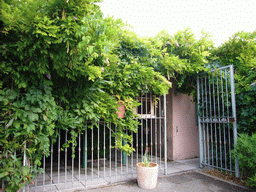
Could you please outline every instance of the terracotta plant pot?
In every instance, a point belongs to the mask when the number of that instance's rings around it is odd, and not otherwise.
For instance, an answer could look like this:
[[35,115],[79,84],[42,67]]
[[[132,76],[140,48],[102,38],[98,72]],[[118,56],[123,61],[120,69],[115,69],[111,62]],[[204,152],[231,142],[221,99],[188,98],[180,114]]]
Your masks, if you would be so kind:
[[118,114],[118,118],[124,118],[125,112],[125,107],[123,103],[121,102],[118,103],[119,107],[117,107],[116,115],[117,114]]
[[137,180],[139,187],[140,187],[144,189],[153,189],[155,188],[157,184],[158,172],[158,164],[156,163],[150,162],[150,166],[148,167],[144,167],[143,163],[141,162],[140,161],[137,165]]

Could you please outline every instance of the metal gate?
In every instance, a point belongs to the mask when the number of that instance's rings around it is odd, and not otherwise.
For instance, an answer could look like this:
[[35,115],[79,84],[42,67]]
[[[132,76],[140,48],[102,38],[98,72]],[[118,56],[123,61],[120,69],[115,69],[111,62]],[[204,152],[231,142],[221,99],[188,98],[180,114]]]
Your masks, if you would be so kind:
[[[148,149],[150,154],[150,160],[159,164],[159,174],[167,174],[167,163],[166,108],[166,96],[157,96],[152,93],[148,93],[140,96],[136,99],[142,104],[135,110],[139,117],[140,124],[138,128],[138,132],[132,134],[133,140],[132,146],[136,150],[130,156],[116,148],[112,147],[117,139],[113,133],[117,127],[113,124],[107,124],[103,121],[98,122],[98,127],[88,128],[92,126],[89,121],[86,125],[86,129],[83,133],[79,133],[77,141],[77,147],[74,148],[76,156],[72,158],[72,149],[68,148],[63,148],[63,143],[66,143],[71,134],[67,131],[59,131],[59,137],[55,143],[51,145],[51,153],[49,157],[43,157],[42,163],[43,173],[38,175],[36,179],[31,184],[26,186],[31,191],[69,191],[72,189],[83,189],[97,186],[98,185],[107,184],[136,178],[136,164],[141,161],[146,149]],[[123,139],[123,145],[127,143]]]
[[231,150],[233,149],[237,139],[237,127],[236,110],[235,95],[234,72],[233,64],[205,73],[199,74],[197,78],[197,95],[199,132],[200,148],[200,167],[205,166],[213,167],[219,169],[229,172],[235,172],[236,177],[239,177],[239,173],[238,160],[231,157]]

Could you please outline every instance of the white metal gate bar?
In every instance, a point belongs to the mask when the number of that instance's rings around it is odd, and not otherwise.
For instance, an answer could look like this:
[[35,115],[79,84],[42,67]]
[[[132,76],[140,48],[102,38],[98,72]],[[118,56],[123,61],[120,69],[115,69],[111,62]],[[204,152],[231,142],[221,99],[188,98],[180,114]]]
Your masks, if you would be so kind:
[[[66,148],[62,149],[64,144],[70,139],[71,135],[69,131],[59,130],[59,136],[56,142],[51,144],[49,157],[43,157],[42,163],[43,173],[38,175],[34,183],[29,185],[29,191],[63,191],[73,189],[83,189],[96,184],[107,184],[119,181],[136,178],[136,164],[142,160],[145,150],[149,148],[150,157],[151,161],[159,164],[159,174],[167,174],[167,153],[166,116],[166,96],[157,96],[151,93],[139,96],[137,100],[141,102],[141,106],[136,109],[137,114],[141,124],[138,128],[138,132],[132,134],[133,141],[132,144],[136,151],[129,156],[125,153],[116,148],[112,147],[117,139],[116,135],[112,134],[117,130],[117,126],[111,123],[107,125],[104,121],[97,122],[98,127],[89,128],[93,123],[87,122],[85,126],[86,130],[78,134],[76,149],[72,143],[72,148]],[[123,140],[123,146],[127,143]],[[126,129],[126,133],[130,134]],[[71,156],[75,153],[75,157]]]
[[235,93],[233,65],[229,65],[206,73],[199,74],[197,78],[197,93],[199,133],[200,147],[200,164],[201,168],[203,165],[212,167],[231,172],[235,172],[237,178],[239,176],[239,168],[237,159],[232,159],[231,155],[231,151],[236,143],[237,137],[236,107],[235,98]]

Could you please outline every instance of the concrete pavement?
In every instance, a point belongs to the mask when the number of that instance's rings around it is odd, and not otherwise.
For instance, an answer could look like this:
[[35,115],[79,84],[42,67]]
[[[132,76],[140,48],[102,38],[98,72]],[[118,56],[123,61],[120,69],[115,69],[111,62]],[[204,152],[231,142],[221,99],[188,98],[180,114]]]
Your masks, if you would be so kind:
[[123,182],[115,183],[109,185],[101,186],[100,185],[93,187],[94,186],[88,187],[86,191],[95,192],[110,192],[114,191],[123,192],[140,192],[144,191],[157,192],[214,192],[241,192],[254,191],[248,188],[229,182],[225,181],[221,179],[202,173],[202,169],[199,168],[199,158],[195,158],[197,159],[192,159],[176,161],[172,161],[168,162],[167,175],[159,175],[157,187],[154,189],[148,190],[142,189],[138,187],[136,177],[130,179]]
[[125,182],[97,188],[86,190],[92,192],[110,192],[114,191],[123,192],[141,192],[145,191],[156,192],[209,192],[242,192],[253,191],[240,186],[231,184],[213,177],[208,176],[204,174],[200,173],[200,171],[193,170],[191,171],[181,172],[173,174],[158,178],[158,183],[156,189],[147,190],[139,188],[135,179]]

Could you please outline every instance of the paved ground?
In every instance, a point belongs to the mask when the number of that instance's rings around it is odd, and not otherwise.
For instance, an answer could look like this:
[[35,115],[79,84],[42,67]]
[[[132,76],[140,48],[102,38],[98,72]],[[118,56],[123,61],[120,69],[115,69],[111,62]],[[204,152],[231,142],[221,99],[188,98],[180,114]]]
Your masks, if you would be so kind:
[[161,192],[218,192],[235,192],[252,191],[231,184],[205,175],[195,170],[191,170],[193,171],[188,171],[180,173],[176,173],[168,176],[158,178],[158,183],[156,189],[146,190],[142,189],[138,187],[136,180],[130,180],[130,181],[118,184],[106,186],[88,190],[86,191],[95,192],[110,192],[114,191],[123,192],[138,192],[142,191]]
[[[119,177],[115,177],[116,169],[110,179],[105,177],[97,179],[91,180],[86,181],[86,183],[65,183],[61,185],[55,186],[53,185],[34,188],[31,188],[25,191],[33,191],[37,192],[46,191],[71,191],[80,192],[84,191],[97,192],[110,192],[114,191],[121,192],[135,192],[146,191],[155,192],[157,191],[162,192],[166,191],[171,192],[224,192],[235,192],[252,191],[241,186],[235,185],[211,176],[205,174],[201,172],[202,170],[199,166],[199,158],[195,158],[197,159],[193,159],[174,161],[168,161],[167,166],[167,175],[164,175],[162,170],[159,173],[158,183],[156,188],[151,190],[145,190],[138,187],[136,179],[137,178],[136,174],[132,174],[124,175]],[[100,176],[104,176],[104,172],[100,169]],[[69,173],[68,178],[70,182],[73,179]],[[124,167],[122,171],[125,171]]]

